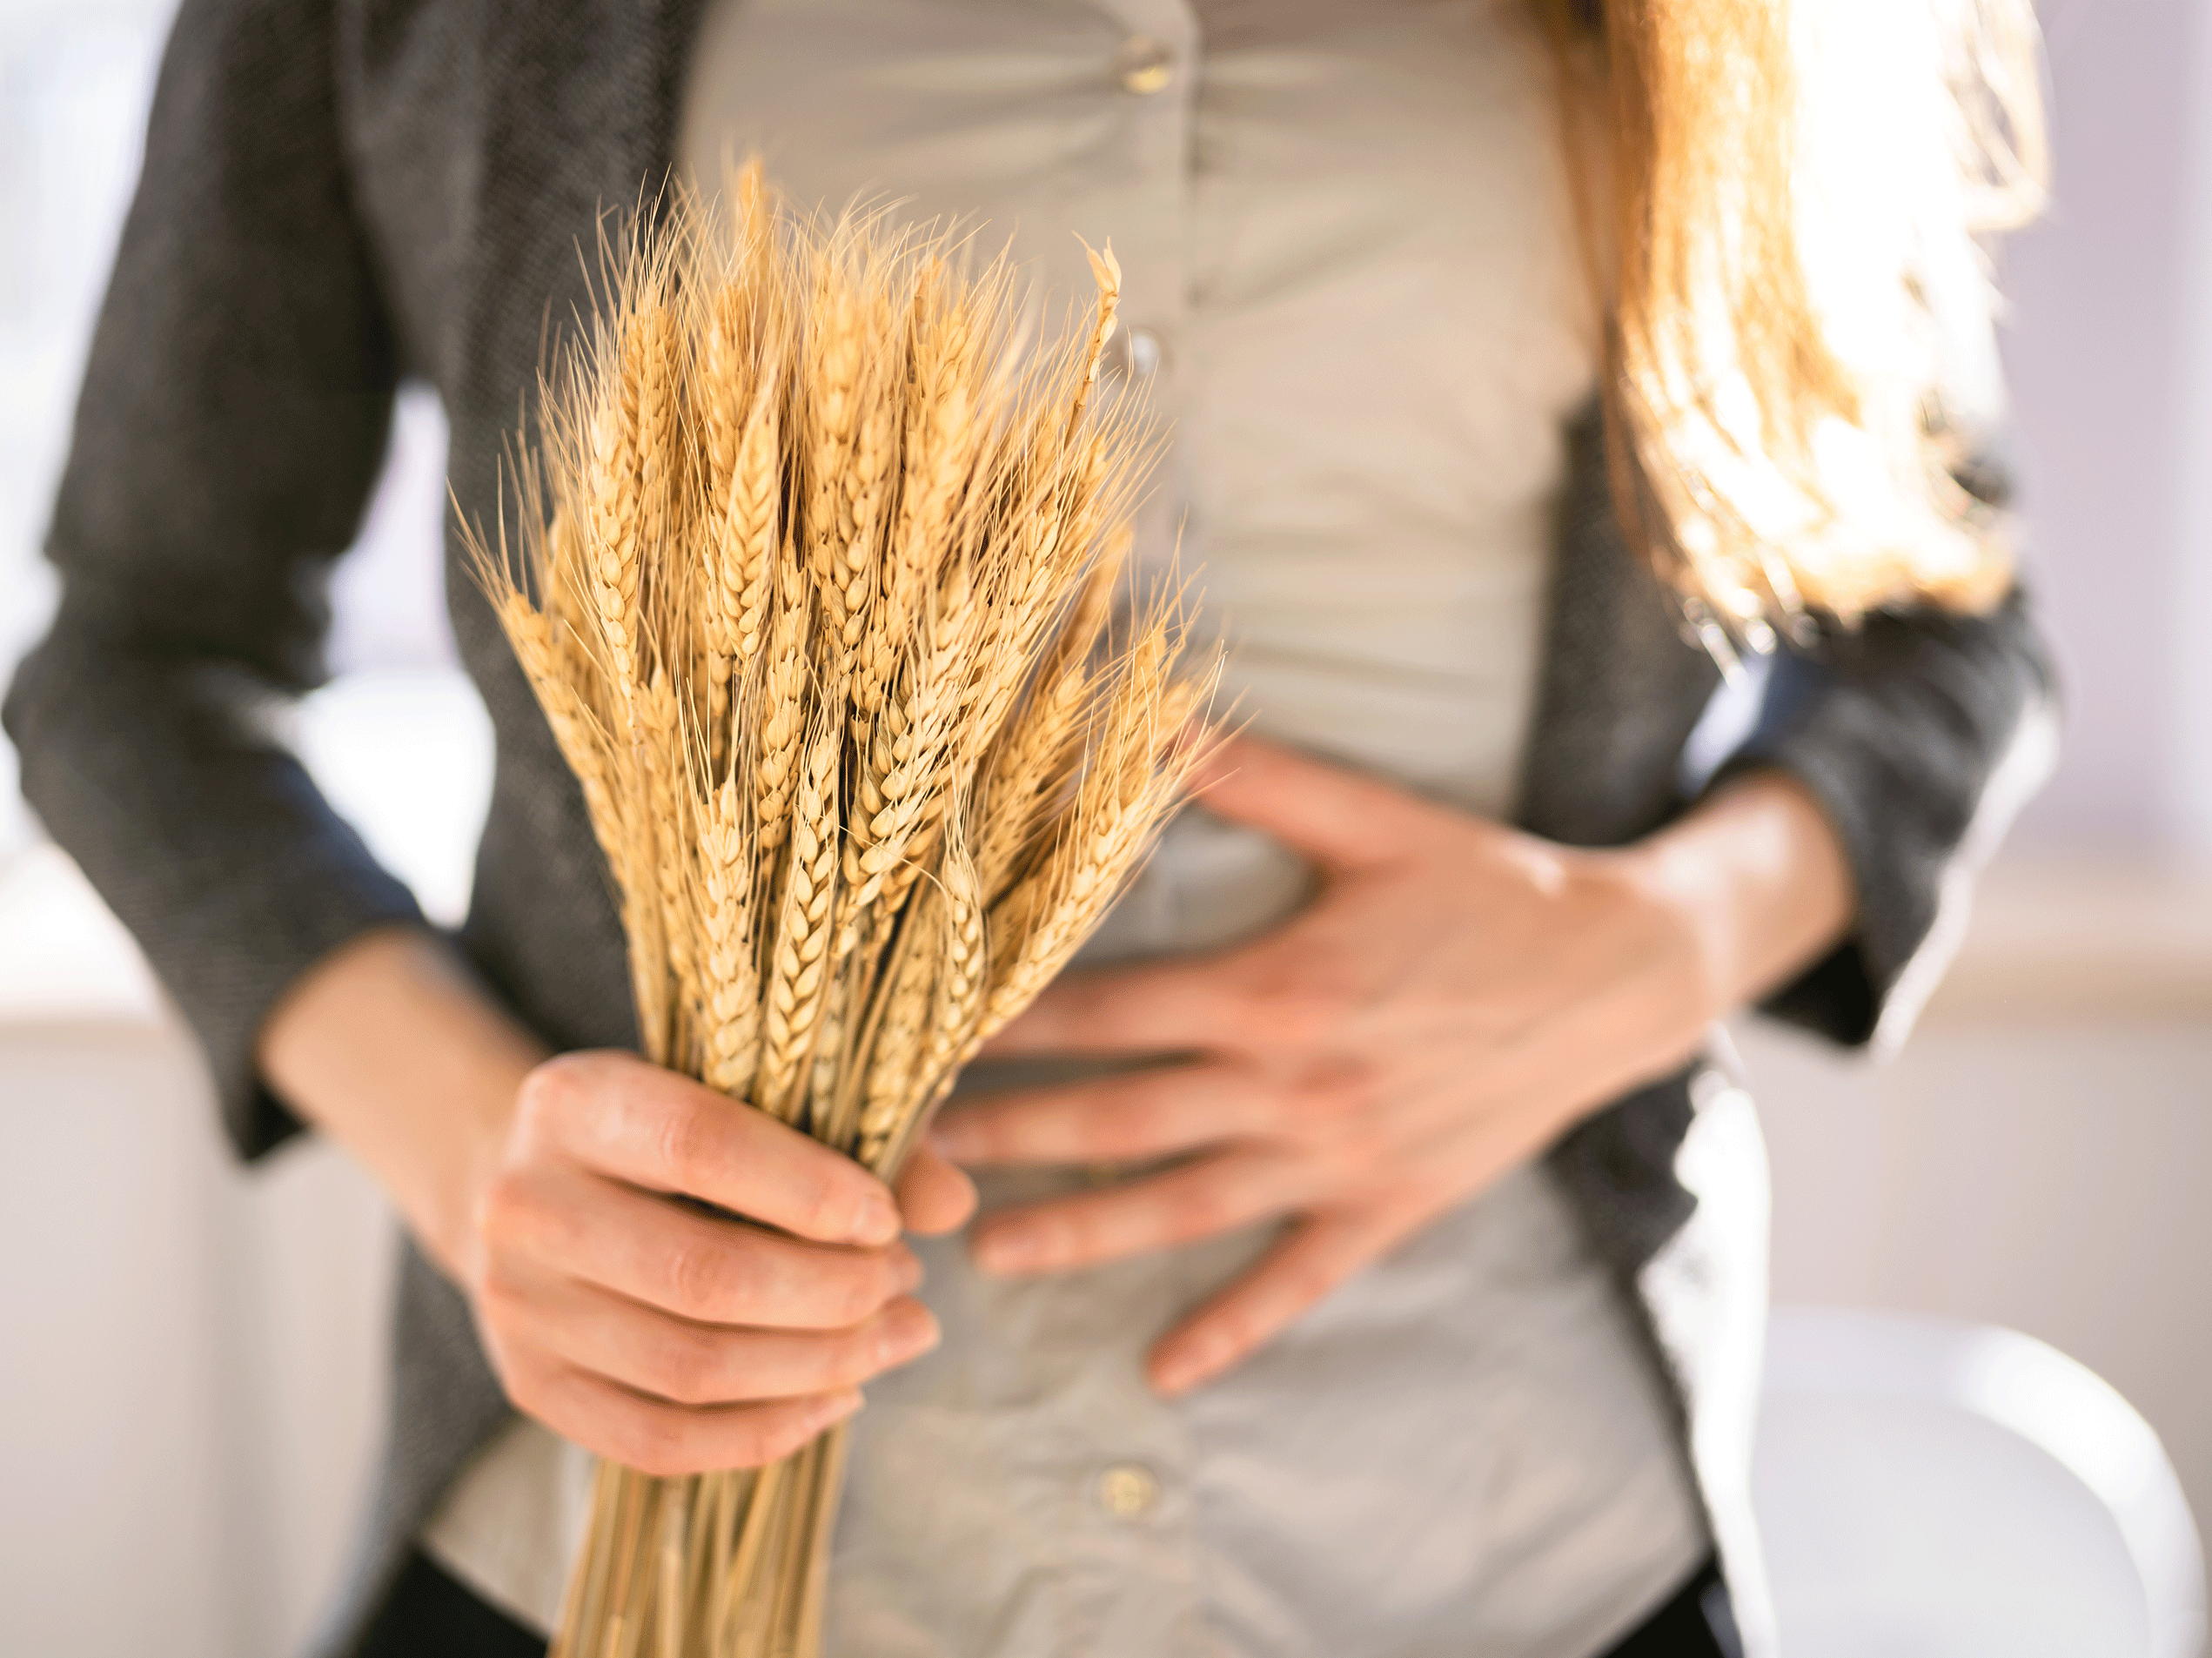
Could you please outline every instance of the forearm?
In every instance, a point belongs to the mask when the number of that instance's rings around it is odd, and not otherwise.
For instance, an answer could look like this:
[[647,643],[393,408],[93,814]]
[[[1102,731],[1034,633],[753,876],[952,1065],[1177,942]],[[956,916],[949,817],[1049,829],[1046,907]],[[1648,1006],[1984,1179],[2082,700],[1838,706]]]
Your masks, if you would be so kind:
[[[1935,936],[1943,904],[1980,866],[2053,761],[2056,731],[2052,673],[2046,648],[2023,596],[2017,594],[1987,616],[1874,613],[1847,634],[1838,626],[1811,648],[1779,653],[1762,722],[1724,769],[1723,777],[1780,771],[1800,782],[1833,826],[1852,875],[1855,903],[1847,949],[1833,951],[1761,999],[1766,1010],[1848,1045],[1901,1037],[1934,974],[1910,970]],[[1892,998],[1905,985],[1918,986],[1901,1005]]]
[[1856,904],[1850,868],[1836,830],[1806,789],[1779,770],[1746,773],[1710,796],[1680,820],[1640,843],[1630,855],[1653,891],[1676,903],[1693,930],[1713,1013],[1718,1017],[1753,1003],[1831,950],[1853,923]]
[[257,1052],[263,1077],[295,1111],[348,1149],[382,1185],[425,1249],[449,1273],[459,1273],[471,1226],[470,1195],[499,1144],[524,1077],[546,1056],[544,1048],[496,1004],[448,945],[420,928],[377,930],[336,950],[303,977],[276,1004],[262,1030]]

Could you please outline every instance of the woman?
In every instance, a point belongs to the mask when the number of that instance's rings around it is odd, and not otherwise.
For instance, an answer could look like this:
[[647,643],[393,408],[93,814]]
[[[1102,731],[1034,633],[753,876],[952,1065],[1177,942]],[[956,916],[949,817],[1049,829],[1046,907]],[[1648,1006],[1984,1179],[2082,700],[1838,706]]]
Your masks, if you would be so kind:
[[[2048,676],[1984,510],[1927,459],[1968,456],[1988,407],[1965,176],[1930,163],[1950,138],[1936,34],[1907,40],[1880,117],[1797,75],[1780,0],[1629,1],[1557,17],[1498,3],[669,3],[526,10],[204,0],[178,20],[52,535],[64,601],[8,704],[30,796],[139,937],[207,1046],[232,1133],[251,1156],[311,1122],[350,1146],[407,1220],[391,1453],[367,1549],[332,1651],[537,1650],[574,1530],[576,1446],[665,1473],[767,1460],[868,1400],[835,1564],[830,1649],[840,1654],[1722,1653],[1767,1641],[1746,1487],[1762,1272],[1764,1175],[1749,1104],[1708,1056],[1711,1021],[1759,997],[1845,1042],[1894,1038],[1938,966],[1937,921],[2037,769]],[[802,202],[877,186],[927,211],[982,212],[1054,280],[1069,227],[1114,238],[1128,272],[1120,373],[1149,380],[1178,433],[1152,539],[1185,516],[1254,725],[1076,975],[1005,1035],[1000,1091],[954,1112],[896,1194],[760,1116],[634,1060],[618,927],[580,802],[492,619],[463,576],[449,584],[457,638],[499,736],[472,917],[445,942],[257,726],[257,698],[314,681],[319,574],[351,538],[399,375],[426,378],[446,403],[460,512],[491,518],[498,457],[601,206],[753,143]],[[1755,730],[1713,778],[1681,765],[1732,641],[1770,647],[1783,634]],[[1852,136],[1848,167],[1793,166],[1827,124]],[[758,1224],[711,1222],[668,1194],[709,1198]]]

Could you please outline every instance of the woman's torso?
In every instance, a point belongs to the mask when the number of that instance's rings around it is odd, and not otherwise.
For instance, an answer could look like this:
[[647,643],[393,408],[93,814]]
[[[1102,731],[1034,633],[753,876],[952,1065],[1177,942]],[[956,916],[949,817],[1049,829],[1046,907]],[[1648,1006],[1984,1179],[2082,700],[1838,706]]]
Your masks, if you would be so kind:
[[[1564,420],[1589,393],[1592,350],[1540,44],[1502,0],[1257,0],[1017,5],[1001,0],[725,0],[708,8],[686,97],[680,159],[712,181],[723,155],[757,147],[794,200],[836,206],[859,191],[907,199],[902,214],[981,218],[987,248],[1009,234],[1054,306],[1088,288],[1075,232],[1112,239],[1126,275],[1117,368],[1173,422],[1174,441],[1140,543],[1157,560],[1176,543],[1231,645],[1230,690],[1256,728],[1485,816],[1508,811],[1528,722]],[[1669,1406],[1628,1308],[1541,1169],[1526,1169],[1444,1219],[1227,1379],[1171,1405],[1143,1386],[1138,1361],[1152,1338],[1265,1242],[1257,1234],[1029,1285],[981,1279],[957,1243],[928,1246],[929,1298],[948,1332],[939,1353],[875,1385],[859,1430],[834,1581],[833,1649],[856,1658],[1006,1653],[1588,1654],[1636,1621],[1707,1547]],[[1246,830],[1187,816],[1089,952],[1094,962],[1217,945],[1281,918],[1307,889],[1297,861]],[[490,1532],[574,1478],[539,1430],[521,1428],[478,1465],[430,1535],[452,1565],[483,1580]],[[990,1183],[988,1202],[1087,1178],[1080,1173]]]

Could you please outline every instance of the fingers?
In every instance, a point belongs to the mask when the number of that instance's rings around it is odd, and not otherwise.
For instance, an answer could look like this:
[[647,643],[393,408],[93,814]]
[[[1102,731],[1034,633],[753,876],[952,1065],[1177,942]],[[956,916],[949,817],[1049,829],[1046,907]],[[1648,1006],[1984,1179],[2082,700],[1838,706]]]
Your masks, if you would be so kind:
[[1277,1091],[1243,1067],[1206,1063],[1108,1077],[1047,1090],[1009,1093],[963,1104],[940,1118],[930,1137],[936,1150],[962,1165],[977,1167],[1021,1164],[1062,1165],[1160,1157],[1260,1131],[1274,1124]]
[[1255,940],[1217,953],[1136,967],[1069,974],[1054,982],[987,1046],[994,1057],[1032,1054],[1162,1054],[1203,1051],[1235,1052],[1257,1058],[1314,1051],[1365,1006],[1377,970],[1361,946],[1346,947],[1342,923],[1324,926],[1340,900],[1325,892],[1314,906]]
[[527,1261],[697,1322],[805,1330],[835,1330],[856,1325],[920,1282],[920,1264],[902,1244],[882,1250],[841,1249],[782,1237],[745,1224],[699,1214],[675,1203],[573,1168],[542,1165],[505,1173],[486,1193],[484,1230],[493,1241],[493,1259]]
[[996,1057],[1036,1053],[1157,1053],[1222,1047],[1231,1044],[1246,1023],[1238,988],[1215,960],[1200,958],[1130,969],[1069,974],[1056,981],[989,1043],[986,1051]]
[[977,1198],[974,1182],[928,1143],[919,1144],[897,1185],[898,1198],[908,1230],[920,1236],[937,1236],[956,1232],[975,1211]]
[[1251,1268],[1188,1317],[1154,1346],[1147,1369],[1155,1387],[1166,1395],[1178,1394],[1222,1373],[1270,1340],[1351,1276],[1385,1254],[1427,1218],[1425,1214],[1396,1213],[1380,1210],[1357,1210],[1318,1215],[1305,1220],[1265,1253]]
[[1524,1109],[1490,1113],[1428,1140],[1404,1156],[1398,1177],[1355,1201],[1310,1213],[1240,1277],[1189,1315],[1155,1346],[1147,1367],[1154,1385],[1165,1394],[1182,1393],[1222,1373],[1268,1342],[1347,1279],[1377,1261],[1449,1207],[1488,1187],[1500,1174],[1535,1156],[1552,1136],[1544,1113]]
[[1295,1208],[1303,1194],[1302,1184],[1288,1160],[1261,1151],[1232,1151],[1101,1191],[1068,1197],[994,1214],[978,1224],[971,1249],[982,1271],[1008,1275],[1077,1269],[1210,1237]]
[[857,1164],[753,1108],[631,1056],[601,1052],[565,1055],[538,1067],[526,1081],[518,1105],[521,1133],[546,1139],[587,1166],[649,1190],[689,1195],[796,1235],[822,1242],[881,1245],[898,1236],[902,1218],[888,1191]]
[[1260,830],[1329,868],[1351,872],[1390,863],[1425,835],[1438,809],[1400,789],[1248,735],[1229,740],[1206,758],[1194,785],[1208,811]]
[[592,1453],[652,1475],[668,1478],[711,1470],[761,1467],[793,1453],[830,1426],[861,1408],[861,1396],[856,1388],[787,1400],[699,1409],[642,1397],[607,1379],[545,1355],[532,1354],[513,1367],[506,1386],[517,1407]]
[[678,1319],[586,1283],[547,1276],[518,1287],[500,1311],[511,1326],[526,1322],[532,1341],[555,1359],[666,1403],[704,1406],[797,1398],[847,1390],[932,1349],[941,1338],[936,1321],[920,1302],[902,1296],[851,1329],[821,1332],[736,1328]]

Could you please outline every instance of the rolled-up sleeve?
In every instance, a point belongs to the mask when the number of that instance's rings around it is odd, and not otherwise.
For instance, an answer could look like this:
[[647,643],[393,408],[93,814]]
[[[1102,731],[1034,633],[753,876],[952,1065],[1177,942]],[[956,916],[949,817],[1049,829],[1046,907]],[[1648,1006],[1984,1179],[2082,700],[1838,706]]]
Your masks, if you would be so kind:
[[420,919],[413,897],[372,858],[270,730],[275,705],[319,680],[327,567],[352,538],[385,446],[397,366],[369,255],[349,205],[333,95],[331,19],[311,0],[186,0],[157,82],[143,172],[96,332],[47,547],[63,588],[52,631],[19,669],[4,707],[29,801],[132,932],[206,1051],[229,1129],[242,1155],[258,1155],[299,1125],[256,1076],[254,1044],[272,1004],[305,970],[340,943],[380,924]]
[[2052,668],[2026,595],[2017,590],[1988,616],[1954,616],[1926,610],[1873,614],[1855,628],[1828,628],[1810,647],[1782,651],[1773,668],[1759,726],[1715,778],[1714,786],[1748,769],[1780,769],[1808,789],[1834,829],[1855,881],[1856,921],[1846,942],[1767,1000],[1766,1011],[1847,1044],[1891,1048],[1905,1036],[1958,943],[1974,876],[2055,761],[2058,725]]

